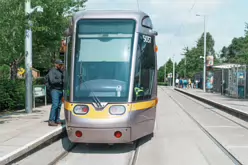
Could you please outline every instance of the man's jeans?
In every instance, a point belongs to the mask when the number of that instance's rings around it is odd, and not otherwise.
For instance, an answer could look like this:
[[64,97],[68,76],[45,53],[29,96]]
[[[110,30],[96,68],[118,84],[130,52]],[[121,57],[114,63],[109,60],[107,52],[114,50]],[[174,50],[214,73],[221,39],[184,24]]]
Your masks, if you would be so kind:
[[58,122],[60,121],[60,114],[62,102],[63,92],[59,90],[54,90],[54,88],[51,92],[52,101],[52,105],[50,114],[49,121]]

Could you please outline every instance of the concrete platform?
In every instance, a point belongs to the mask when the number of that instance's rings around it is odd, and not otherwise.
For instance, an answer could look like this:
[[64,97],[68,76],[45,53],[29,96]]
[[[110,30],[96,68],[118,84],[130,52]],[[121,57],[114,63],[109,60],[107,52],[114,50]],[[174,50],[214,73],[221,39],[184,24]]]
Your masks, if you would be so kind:
[[239,113],[247,117],[248,117],[248,100],[246,99],[239,99],[231,98],[214,93],[207,93],[202,90],[196,89],[187,89],[175,88],[175,90],[183,93],[195,98],[203,101],[214,106],[219,106],[219,108],[222,108],[235,113]]
[[[0,133],[0,164],[6,164],[34,149],[41,144],[46,142],[51,139],[51,138],[60,134],[65,130],[65,126],[49,127],[47,121],[49,117],[50,109],[51,106],[43,106],[35,108],[31,114],[27,114],[23,111],[19,111],[11,115],[0,116],[0,128],[1,126]],[[64,119],[63,106],[61,112],[61,119]]]

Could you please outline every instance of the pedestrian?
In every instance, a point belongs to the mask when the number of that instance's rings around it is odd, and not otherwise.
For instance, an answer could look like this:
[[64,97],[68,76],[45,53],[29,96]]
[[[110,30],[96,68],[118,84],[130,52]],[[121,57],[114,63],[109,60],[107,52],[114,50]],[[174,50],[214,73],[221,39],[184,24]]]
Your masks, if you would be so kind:
[[198,89],[198,83],[199,83],[198,79],[195,79],[195,88]]
[[176,85],[177,89],[179,85],[179,80],[180,79],[176,78]]
[[61,124],[60,118],[60,114],[62,102],[63,92],[63,82],[64,76],[63,65],[63,61],[59,59],[55,61],[55,67],[51,69],[50,70],[48,74],[48,78],[50,93],[52,100],[52,105],[50,113],[48,125],[51,126],[56,126],[59,124]]
[[188,81],[187,83],[187,78],[184,78],[183,81],[183,88],[186,89],[187,87]]
[[189,77],[188,82],[188,88],[191,88],[192,83],[191,85],[191,79]]
[[179,80],[180,88],[183,88],[183,79],[181,77]]

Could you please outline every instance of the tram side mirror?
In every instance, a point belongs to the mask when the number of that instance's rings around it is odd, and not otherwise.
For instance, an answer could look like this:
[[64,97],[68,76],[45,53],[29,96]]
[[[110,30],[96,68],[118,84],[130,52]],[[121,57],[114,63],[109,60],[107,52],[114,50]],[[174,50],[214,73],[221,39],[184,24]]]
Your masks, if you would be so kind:
[[156,36],[158,35],[158,32],[153,30],[150,31],[151,35]]
[[158,32],[156,31],[154,31],[154,35],[157,36],[158,34]]

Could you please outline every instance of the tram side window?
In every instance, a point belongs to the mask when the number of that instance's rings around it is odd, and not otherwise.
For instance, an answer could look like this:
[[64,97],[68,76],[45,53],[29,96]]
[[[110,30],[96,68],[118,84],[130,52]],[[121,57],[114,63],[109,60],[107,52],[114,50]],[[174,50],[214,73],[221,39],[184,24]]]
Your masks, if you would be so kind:
[[65,95],[66,97],[64,98],[68,101],[70,97],[70,86],[71,70],[71,59],[72,55],[71,57],[72,51],[72,39],[70,36],[68,46],[67,57],[68,62],[67,60],[66,73],[66,80],[64,86],[65,84],[65,93],[66,91]]
[[139,34],[138,46],[137,51],[135,70],[134,88],[133,95],[133,99],[134,101],[151,99],[153,83],[154,82],[155,68],[155,58],[154,41],[154,37],[142,34]]

